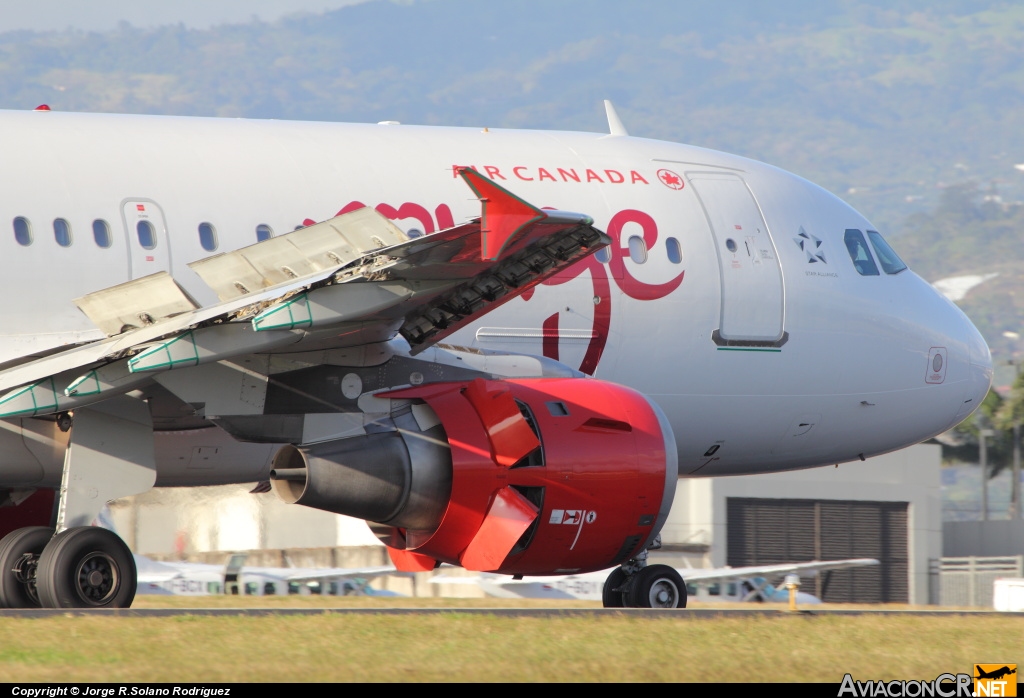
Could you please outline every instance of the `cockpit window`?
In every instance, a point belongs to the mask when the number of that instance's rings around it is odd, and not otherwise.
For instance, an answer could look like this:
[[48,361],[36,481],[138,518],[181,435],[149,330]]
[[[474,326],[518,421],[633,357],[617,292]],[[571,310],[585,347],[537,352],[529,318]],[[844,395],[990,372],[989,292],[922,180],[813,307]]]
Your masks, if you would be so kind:
[[877,231],[868,230],[867,234],[876,256],[883,270],[888,274],[897,274],[907,269],[907,265],[902,261],[894,251]]
[[861,231],[857,229],[846,229],[844,241],[856,269],[860,275],[871,276],[875,276],[879,275],[879,271],[870,253],[869,253],[867,244]]

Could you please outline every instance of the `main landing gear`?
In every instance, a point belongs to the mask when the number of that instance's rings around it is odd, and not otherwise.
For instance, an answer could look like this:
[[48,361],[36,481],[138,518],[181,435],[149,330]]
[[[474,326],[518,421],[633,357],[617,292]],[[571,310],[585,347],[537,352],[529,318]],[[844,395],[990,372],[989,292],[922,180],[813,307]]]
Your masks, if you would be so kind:
[[621,608],[625,607],[644,608],[685,608],[687,601],[687,590],[681,576],[673,567],[660,564],[639,566],[638,561],[631,562],[613,570],[605,582],[602,595],[604,608]]
[[76,409],[69,423],[65,417],[60,429],[70,428],[55,528],[28,527],[15,530],[0,540],[0,606],[11,608],[41,607],[52,608],[128,608],[134,598],[137,587],[137,572],[133,556],[121,538],[107,529],[90,526],[106,502],[150,490],[156,478],[152,419],[146,402],[139,398],[121,395],[85,408]]
[[101,608],[128,608],[134,598],[137,586],[137,572],[133,556],[124,542],[114,532],[101,528],[85,526],[69,528],[54,536],[54,528],[31,527],[15,530],[0,541],[0,606],[8,608]]

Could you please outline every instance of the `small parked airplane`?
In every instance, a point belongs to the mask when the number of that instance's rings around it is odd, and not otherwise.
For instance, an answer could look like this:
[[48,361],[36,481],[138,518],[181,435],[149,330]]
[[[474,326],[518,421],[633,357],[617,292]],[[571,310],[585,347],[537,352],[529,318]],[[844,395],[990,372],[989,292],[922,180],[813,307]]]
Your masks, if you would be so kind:
[[395,592],[378,590],[370,587],[370,581],[381,576],[399,574],[393,566],[371,566],[359,568],[295,568],[245,567],[246,553],[232,554],[225,565],[184,562],[163,562],[139,555],[134,556],[138,577],[138,594],[184,595],[193,596],[224,594],[241,595],[278,595],[301,594],[396,596]]
[[[785,602],[789,600],[788,590],[770,585],[767,578],[793,574],[811,578],[821,572],[880,564],[878,560],[869,558],[738,567],[682,569],[675,570],[686,579],[685,587],[671,587],[672,582],[666,578],[653,586],[649,593],[649,607],[685,607],[687,600],[745,602]],[[433,584],[477,585],[489,596],[504,598],[567,599],[602,601],[606,607],[637,604],[618,603],[608,598],[605,583],[607,570],[584,574],[549,577],[532,577],[512,578],[507,576],[488,574],[468,576],[437,575],[430,580]],[[797,604],[814,604],[822,601],[809,593],[797,591]]]

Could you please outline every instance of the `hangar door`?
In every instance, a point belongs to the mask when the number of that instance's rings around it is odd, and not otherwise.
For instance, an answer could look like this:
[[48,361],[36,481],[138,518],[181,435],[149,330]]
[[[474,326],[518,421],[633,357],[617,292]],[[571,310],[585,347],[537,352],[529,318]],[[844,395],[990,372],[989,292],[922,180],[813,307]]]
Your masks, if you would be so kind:
[[813,580],[804,579],[801,590],[812,593],[828,603],[907,603],[909,598],[908,519],[906,502],[740,498],[727,498],[727,564],[735,567],[752,565],[868,557],[878,559],[881,565],[824,572]]

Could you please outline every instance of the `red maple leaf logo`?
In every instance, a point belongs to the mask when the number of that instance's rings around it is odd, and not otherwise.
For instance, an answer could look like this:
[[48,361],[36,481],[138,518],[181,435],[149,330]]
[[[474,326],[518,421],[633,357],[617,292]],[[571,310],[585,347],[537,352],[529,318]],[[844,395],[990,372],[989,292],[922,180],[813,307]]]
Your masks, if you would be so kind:
[[684,182],[680,175],[668,169],[660,169],[657,173],[659,180],[666,186],[674,190],[682,190],[684,187]]

